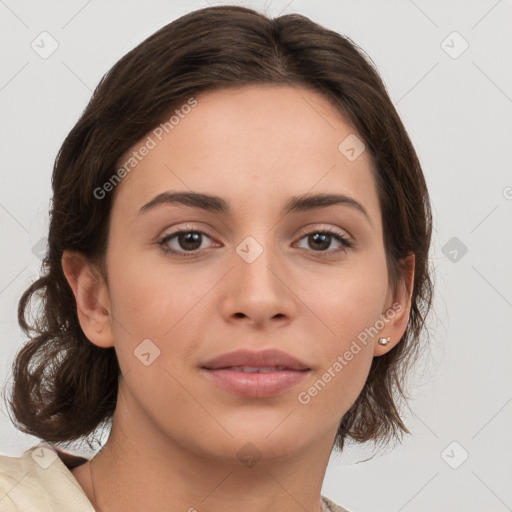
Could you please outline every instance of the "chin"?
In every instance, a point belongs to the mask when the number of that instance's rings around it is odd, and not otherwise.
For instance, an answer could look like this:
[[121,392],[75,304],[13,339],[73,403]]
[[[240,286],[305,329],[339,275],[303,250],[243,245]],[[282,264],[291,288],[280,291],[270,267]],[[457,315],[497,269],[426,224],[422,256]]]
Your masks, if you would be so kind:
[[273,416],[279,418],[278,421],[269,421],[269,417],[259,420],[239,421],[228,428],[229,432],[233,435],[232,439],[225,439],[226,443],[222,443],[226,454],[237,459],[239,463],[244,463],[245,459],[256,459],[262,461],[290,457],[303,449],[313,438],[306,437],[304,429],[296,422],[285,419],[289,411]]
[[218,454],[223,458],[229,459],[232,462],[251,468],[258,465],[262,466],[280,460],[292,457],[300,450],[299,439],[292,438],[289,436],[285,439],[281,436],[276,436],[273,440],[265,434],[258,438],[251,436],[237,438],[231,441],[230,446],[224,454]]

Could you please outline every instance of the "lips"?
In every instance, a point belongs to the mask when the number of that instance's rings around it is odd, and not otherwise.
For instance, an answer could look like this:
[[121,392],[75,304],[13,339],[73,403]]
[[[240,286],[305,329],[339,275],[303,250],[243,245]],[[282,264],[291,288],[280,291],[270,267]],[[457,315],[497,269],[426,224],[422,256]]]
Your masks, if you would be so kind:
[[201,369],[207,377],[222,389],[237,395],[254,398],[265,398],[278,395],[296,385],[305,378],[310,369],[305,363],[290,355],[278,350],[270,349],[257,352],[253,352],[246,350],[241,350],[221,355],[212,359],[201,365]]
[[296,358],[282,351],[273,349],[269,349],[261,351],[254,352],[246,350],[240,350],[218,356],[201,365],[203,368],[213,370],[232,368],[254,368],[258,369],[278,368],[282,370],[302,371],[309,370],[308,366],[304,363]]
[[238,366],[233,366],[235,367],[231,367],[225,368],[234,371],[241,371],[245,373],[268,373],[276,371],[282,371],[288,369],[284,366],[261,367]]

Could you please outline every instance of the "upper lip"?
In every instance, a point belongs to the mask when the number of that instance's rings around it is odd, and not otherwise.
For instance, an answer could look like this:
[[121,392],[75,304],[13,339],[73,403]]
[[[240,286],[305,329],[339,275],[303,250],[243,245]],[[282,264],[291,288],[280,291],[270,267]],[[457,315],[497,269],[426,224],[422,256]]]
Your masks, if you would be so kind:
[[302,371],[311,369],[306,364],[294,357],[282,351],[274,349],[269,349],[258,351],[250,351],[245,349],[241,349],[228,353],[220,355],[202,364],[201,367],[207,369],[218,369],[243,366],[250,367],[284,367],[288,370]]

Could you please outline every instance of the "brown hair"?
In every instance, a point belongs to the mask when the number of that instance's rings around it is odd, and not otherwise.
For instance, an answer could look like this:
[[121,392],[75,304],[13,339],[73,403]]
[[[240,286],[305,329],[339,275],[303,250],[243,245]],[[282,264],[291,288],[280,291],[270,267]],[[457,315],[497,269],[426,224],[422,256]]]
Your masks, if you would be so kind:
[[[273,19],[245,7],[217,6],[194,11],[163,27],[119,60],[101,80],[84,112],[65,140],[56,159],[52,180],[53,194],[48,248],[40,277],[22,294],[17,315],[21,327],[31,339],[22,347],[13,366],[14,384],[9,401],[17,428],[52,443],[83,439],[111,420],[115,409],[120,371],[114,348],[98,348],[85,337],[78,319],[75,298],[62,270],[61,260],[64,250],[76,250],[101,266],[107,245],[109,220],[114,194],[108,194],[100,201],[93,192],[112,178],[124,153],[167,118],[172,110],[203,91],[254,84],[276,84],[306,87],[325,96],[364,141],[372,157],[382,216],[384,241],[390,281],[396,287],[402,273],[401,260],[410,253],[415,253],[415,273],[410,316],[402,340],[385,355],[374,358],[363,390],[341,422],[334,444],[341,450],[345,440],[384,442],[409,432],[401,420],[396,400],[406,397],[404,390],[406,370],[418,356],[420,336],[433,296],[428,260],[431,232],[431,214],[427,188],[415,150],[373,64],[352,41],[295,13]],[[32,325],[27,319],[32,298],[39,297],[41,306]]]

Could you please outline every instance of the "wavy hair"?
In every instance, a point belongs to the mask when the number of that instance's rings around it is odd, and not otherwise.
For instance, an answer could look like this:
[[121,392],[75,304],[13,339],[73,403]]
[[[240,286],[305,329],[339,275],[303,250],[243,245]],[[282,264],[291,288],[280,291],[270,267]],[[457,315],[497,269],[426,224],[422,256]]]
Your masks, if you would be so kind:
[[[296,13],[273,18],[247,8],[236,6],[214,6],[191,12],[164,26],[120,59],[102,78],[83,113],[62,144],[53,168],[48,251],[43,261],[41,276],[23,293],[18,306],[18,322],[29,339],[20,350],[13,365],[13,385],[9,400],[17,429],[50,442],[69,442],[90,436],[102,424],[110,422],[115,411],[120,371],[114,348],[100,349],[87,339],[80,326],[74,296],[63,272],[61,261],[64,249],[78,251],[101,266],[107,246],[109,219],[114,197],[112,192],[99,201],[94,192],[111,178],[126,151],[169,117],[170,112],[191,97],[207,91],[257,84],[276,84],[306,87],[326,97],[365,143],[373,163],[383,223],[383,235],[390,282],[396,287],[402,274],[401,261],[412,252],[415,256],[415,271],[410,314],[405,332],[399,343],[386,354],[374,358],[363,390],[341,421],[334,445],[342,450],[345,440],[385,442],[409,432],[399,414],[399,400],[407,398],[404,385],[408,370],[420,352],[420,338],[432,300],[433,287],[428,259],[432,227],[429,195],[417,155],[373,62],[351,40]],[[30,316],[32,300],[37,299],[39,308]]]

